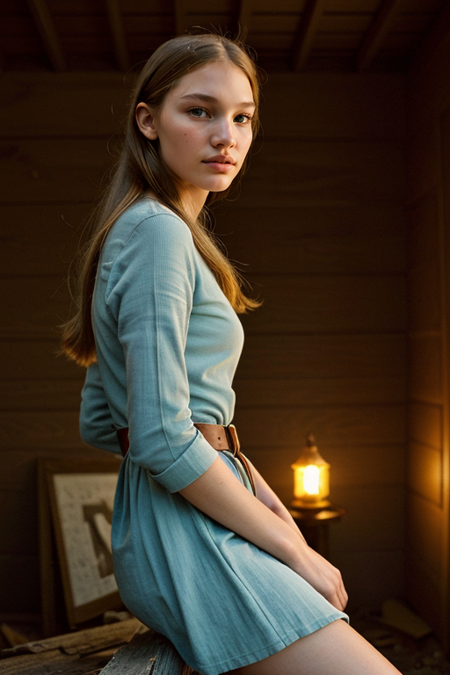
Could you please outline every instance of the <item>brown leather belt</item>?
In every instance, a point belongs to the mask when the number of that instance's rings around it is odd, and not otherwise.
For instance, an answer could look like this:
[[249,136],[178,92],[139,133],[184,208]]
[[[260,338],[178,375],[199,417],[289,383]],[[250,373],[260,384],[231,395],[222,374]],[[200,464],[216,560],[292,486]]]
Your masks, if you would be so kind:
[[[240,451],[240,443],[235,426],[231,424],[227,426],[199,423],[193,425],[201,432],[205,439],[212,447],[218,451],[229,451],[240,460],[251,484],[254,494],[256,494],[255,487],[250,467],[248,461]],[[124,458],[129,448],[128,428],[123,428],[116,431],[122,454]]]

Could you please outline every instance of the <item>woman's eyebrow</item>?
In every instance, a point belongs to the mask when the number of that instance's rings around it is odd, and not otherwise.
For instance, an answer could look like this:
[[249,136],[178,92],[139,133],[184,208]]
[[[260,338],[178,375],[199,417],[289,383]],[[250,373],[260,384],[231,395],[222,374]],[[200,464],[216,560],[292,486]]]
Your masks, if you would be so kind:
[[[192,98],[196,98],[207,102],[218,103],[218,99],[212,96],[206,94],[200,93],[191,93],[193,94],[188,94],[181,97],[181,99]],[[249,101],[247,102],[243,102],[236,104],[237,107],[242,106],[251,106],[256,107],[255,101]]]

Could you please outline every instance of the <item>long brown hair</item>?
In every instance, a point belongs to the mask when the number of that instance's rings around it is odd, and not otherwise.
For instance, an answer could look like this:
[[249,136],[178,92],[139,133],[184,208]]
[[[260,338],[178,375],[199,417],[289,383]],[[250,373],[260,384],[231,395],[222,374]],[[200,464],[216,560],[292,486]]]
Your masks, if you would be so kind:
[[219,284],[236,312],[241,313],[259,306],[260,302],[246,297],[242,289],[243,279],[222,251],[208,226],[210,216],[206,207],[216,201],[225,197],[241,178],[248,166],[248,154],[234,182],[224,192],[210,192],[204,207],[195,221],[184,210],[176,185],[176,178],[159,156],[159,140],[148,140],[138,128],[135,117],[137,103],[144,102],[157,109],[161,106],[167,93],[190,71],[207,63],[228,60],[243,70],[249,79],[256,107],[252,122],[253,139],[259,128],[260,77],[256,65],[240,42],[217,34],[206,33],[197,35],[181,35],[162,44],[147,61],[138,78],[132,94],[123,143],[112,177],[90,219],[92,234],[81,255],[78,277],[78,291],[75,297],[77,312],[63,327],[63,351],[78,364],[86,367],[96,360],[95,346],[91,315],[92,299],[99,258],[106,237],[117,218],[149,188],[158,199],[184,220],[191,230],[196,247],[213,272]]

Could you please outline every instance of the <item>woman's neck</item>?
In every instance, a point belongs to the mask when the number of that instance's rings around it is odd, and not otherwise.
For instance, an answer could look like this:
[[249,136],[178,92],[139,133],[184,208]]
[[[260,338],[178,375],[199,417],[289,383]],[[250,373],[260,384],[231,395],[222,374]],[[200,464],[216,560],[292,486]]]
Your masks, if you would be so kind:
[[[198,217],[206,201],[208,194],[206,191],[202,191],[203,194],[197,194],[194,196],[189,193],[182,195],[182,199],[181,199],[183,207],[189,217],[195,221]],[[144,197],[153,199],[160,202],[160,200],[157,195],[150,189],[146,189],[143,194]]]

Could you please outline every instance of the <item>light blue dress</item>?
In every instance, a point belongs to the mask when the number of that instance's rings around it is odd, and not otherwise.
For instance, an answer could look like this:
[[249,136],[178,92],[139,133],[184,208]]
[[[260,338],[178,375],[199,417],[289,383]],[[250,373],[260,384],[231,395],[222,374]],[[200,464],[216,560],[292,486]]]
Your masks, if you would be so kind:
[[209,468],[218,456],[251,491],[251,487],[239,461],[229,453],[217,453],[192,424],[197,422],[227,425],[232,421],[235,402],[232,382],[243,345],[243,329],[238,318],[194,244],[190,230],[170,209],[144,197],[127,209],[115,223],[105,242],[98,270],[93,301],[93,320],[98,362],[88,368],[82,395],[80,426],[82,438],[93,446],[120,453],[115,429],[129,427],[130,449],[120,468],[114,507],[112,539],[115,574],[124,604],[145,624],[168,637],[188,664],[205,675],[215,675],[261,660],[339,617],[348,620],[289,567],[199,511],[177,493]]

